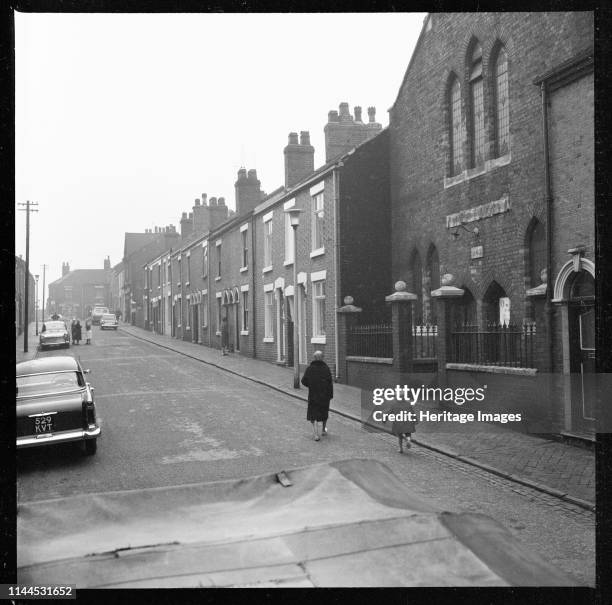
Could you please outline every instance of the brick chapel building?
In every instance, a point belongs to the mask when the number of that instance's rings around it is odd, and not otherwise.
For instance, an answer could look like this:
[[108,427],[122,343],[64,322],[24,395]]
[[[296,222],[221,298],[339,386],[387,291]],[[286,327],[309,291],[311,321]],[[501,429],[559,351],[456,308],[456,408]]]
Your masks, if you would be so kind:
[[[462,371],[488,373],[494,367],[499,380],[527,380],[526,376],[551,372],[566,377],[549,393],[559,431],[584,435],[594,432],[592,398],[582,378],[594,369],[594,219],[593,16],[591,12],[429,14],[390,113],[392,279],[405,281],[409,291],[415,293],[414,320],[418,323],[436,323],[437,308],[431,296],[443,285],[456,288],[452,308],[452,347],[443,369],[449,380],[459,379]],[[502,326],[514,340],[513,351],[478,346]]]

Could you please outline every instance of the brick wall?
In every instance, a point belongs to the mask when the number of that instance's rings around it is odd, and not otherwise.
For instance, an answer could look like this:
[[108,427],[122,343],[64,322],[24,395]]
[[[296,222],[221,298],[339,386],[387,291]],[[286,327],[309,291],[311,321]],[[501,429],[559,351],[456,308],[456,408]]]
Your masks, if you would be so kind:
[[[424,32],[390,116],[390,143],[393,234],[392,277],[410,282],[410,254],[416,248],[424,264],[430,245],[436,245],[440,261],[440,274],[450,273],[455,277],[454,285],[469,288],[479,306],[489,286],[495,279],[511,299],[511,320],[520,323],[525,315],[525,234],[533,216],[545,221],[542,119],[540,89],[532,83],[535,77],[568,59],[593,43],[592,13],[473,13],[468,14],[433,14],[432,30]],[[466,141],[469,122],[467,69],[465,61],[473,35],[477,37],[482,47],[486,146],[488,163],[479,170],[465,173],[462,179],[449,180],[448,167],[449,136],[446,85],[452,72],[461,79],[464,132]],[[496,45],[502,42],[508,54],[510,130],[510,153],[502,158],[495,159],[492,105],[494,100],[491,63]],[[479,239],[459,228],[457,239],[446,226],[446,215],[504,198],[508,198],[512,210],[467,225],[470,230],[477,224],[480,231]],[[575,214],[576,198],[574,189],[571,200],[561,195],[555,200],[557,214]],[[568,90],[555,104],[569,111],[577,93]],[[556,266],[568,259],[559,242],[555,249]],[[470,260],[471,247],[483,246],[483,258]],[[588,161],[587,138],[580,143],[581,160]],[[589,229],[586,211],[582,216],[585,234]],[[579,138],[580,123],[575,134],[567,133],[566,138]],[[589,197],[585,192],[579,198]]]
[[391,274],[391,224],[389,178],[389,134],[386,130],[375,138],[357,148],[353,154],[346,158],[340,175],[339,244],[338,249],[340,268],[340,297],[341,305],[345,296],[353,296],[356,305],[363,309],[358,321],[364,322],[389,318],[389,309],[383,299],[394,291]]

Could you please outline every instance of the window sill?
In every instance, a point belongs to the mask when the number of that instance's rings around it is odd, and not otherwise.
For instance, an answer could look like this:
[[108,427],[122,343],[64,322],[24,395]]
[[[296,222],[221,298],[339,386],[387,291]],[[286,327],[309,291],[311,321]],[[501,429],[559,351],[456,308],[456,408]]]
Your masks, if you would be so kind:
[[477,167],[464,170],[463,172],[454,176],[444,178],[444,189],[454,186],[462,182],[467,181],[487,173],[499,167],[507,165],[511,162],[511,152],[497,158],[486,160],[482,166]]
[[263,340],[264,343],[272,343],[274,342],[274,338],[272,337],[264,337]]
[[221,332],[220,331],[216,331],[216,336],[221,336]]
[[206,275],[202,275],[202,278],[203,280],[207,279],[208,275],[207,277],[207,273]]
[[310,341],[312,345],[313,344],[326,344],[326,336],[315,336],[317,337],[312,337]]
[[325,253],[325,249],[326,248],[322,247],[320,248],[319,248],[310,252],[310,258],[314,258],[324,254]]
[[215,281],[220,281],[222,279],[221,276],[217,276],[216,278],[215,276]]
[[262,270],[262,274],[268,273],[268,272],[272,271],[273,267],[271,264],[270,266],[264,267]]
[[240,273],[244,273],[244,272],[248,271],[248,267],[246,266],[239,268]]
[[292,266],[294,261],[292,260],[285,260],[283,264],[284,264],[285,267],[290,266]]
[[185,286],[188,287],[186,286],[190,286],[190,282],[188,280],[186,283],[185,281]]
[[534,368],[524,368],[500,366],[494,366],[477,364],[461,363],[446,363],[446,369],[450,370],[476,372],[490,373],[525,376],[535,376],[538,374],[538,370]]
[[247,330],[241,330],[240,333],[241,336],[247,336],[249,335],[249,331]]

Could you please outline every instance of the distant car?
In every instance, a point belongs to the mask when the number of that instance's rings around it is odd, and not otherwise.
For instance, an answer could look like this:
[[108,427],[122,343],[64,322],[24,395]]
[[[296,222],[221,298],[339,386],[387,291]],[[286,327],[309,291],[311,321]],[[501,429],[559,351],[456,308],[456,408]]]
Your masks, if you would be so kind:
[[101,320],[102,316],[109,313],[109,309],[107,307],[97,306],[93,308],[92,317],[92,325],[99,325]]
[[70,347],[70,333],[64,321],[58,320],[47,320],[43,323],[39,338],[40,350],[44,349],[48,347]]
[[56,356],[21,362],[16,365],[17,396],[16,401],[17,432],[16,443],[17,449],[69,442],[83,442],[86,455],[94,455],[97,449],[97,437],[102,433],[97,419],[92,386],[87,382],[85,377],[89,370],[84,370],[79,362],[75,358],[68,356]]
[[105,313],[102,317],[100,321],[100,330],[107,329],[112,329],[117,330],[118,326],[118,322],[116,316],[110,313]]

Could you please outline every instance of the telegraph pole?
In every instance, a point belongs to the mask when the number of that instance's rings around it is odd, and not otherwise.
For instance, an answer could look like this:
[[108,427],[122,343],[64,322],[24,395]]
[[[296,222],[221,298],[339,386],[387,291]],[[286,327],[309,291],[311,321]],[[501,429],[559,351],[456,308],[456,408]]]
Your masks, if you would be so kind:
[[38,209],[31,208],[34,206],[38,206],[38,202],[32,202],[28,201],[25,203],[18,203],[19,206],[25,206],[25,208],[20,208],[20,210],[26,212],[26,256],[25,279],[25,287],[24,291],[25,295],[24,331],[24,353],[28,353],[28,324],[29,320],[28,316],[29,306],[29,247],[30,225],[30,212],[38,212]]

